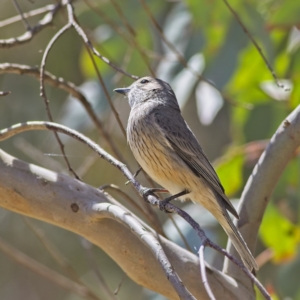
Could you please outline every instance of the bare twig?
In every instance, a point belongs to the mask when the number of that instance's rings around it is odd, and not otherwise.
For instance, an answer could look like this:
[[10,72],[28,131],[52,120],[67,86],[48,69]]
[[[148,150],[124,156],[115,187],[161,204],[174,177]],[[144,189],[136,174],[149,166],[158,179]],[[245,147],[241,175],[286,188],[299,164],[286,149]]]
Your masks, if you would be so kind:
[[[163,209],[171,213],[175,213],[182,217],[186,221],[187,221],[196,232],[199,237],[204,245],[214,249],[226,257],[243,271],[251,281],[255,284],[262,294],[267,300],[271,300],[271,297],[263,286],[251,272],[238,260],[234,256],[230,255],[227,251],[211,241],[212,240],[208,239],[205,233],[197,222],[192,218],[186,212],[170,203],[167,203]],[[160,201],[155,197],[149,195],[146,200],[152,205],[160,209],[162,209],[160,206]]]
[[[26,18],[27,18],[41,14],[47,12],[52,11],[55,9],[56,5],[51,4],[44,7],[40,8],[27,12],[23,13],[23,17]],[[22,20],[22,18],[19,14],[15,16],[2,21],[0,21],[0,28],[12,24],[21,20]]]
[[26,18],[25,18],[23,13],[17,1],[18,0],[12,0],[13,3],[20,16],[22,20],[26,30],[29,31],[31,30],[31,27]]
[[146,54],[145,52],[137,41],[136,39],[136,35],[135,31],[128,21],[122,10],[118,4],[115,0],[111,0],[111,2],[124,24],[131,36],[132,37],[131,42],[133,43],[133,47],[137,50],[138,50],[141,56],[148,68],[152,76],[156,78],[155,73],[147,59]]
[[133,79],[138,79],[139,77],[128,73],[117,66],[113,63],[107,58],[100,54],[94,47],[88,38],[86,34],[76,21],[75,22],[73,7],[70,2],[69,0],[67,5],[68,15],[68,24],[71,24],[75,29],[79,35],[83,40],[88,47],[90,48],[93,53],[107,64],[117,71]]
[[211,289],[207,279],[206,273],[206,269],[204,257],[205,244],[203,242],[202,245],[200,247],[199,252],[200,270],[201,275],[203,284],[210,299],[212,300],[216,300],[216,299]]
[[162,29],[156,20],[150,9],[145,1],[146,0],[139,0],[146,13],[154,27],[155,27],[160,36],[164,42],[175,55],[179,62],[194,75],[200,80],[206,82],[211,85],[217,89],[218,89],[215,85],[214,83],[207,79],[192,68],[188,65],[188,63],[184,57],[177,49],[167,38],[164,33]]
[[[0,131],[0,141],[8,138],[18,133],[29,130],[50,130],[64,133],[84,143],[94,151],[102,158],[121,171],[125,177],[129,180],[138,192],[142,195],[144,195],[144,188],[139,184],[126,166],[117,160],[105,151],[98,145],[82,134],[76,131],[59,124],[47,122],[29,122],[18,124]],[[196,221],[189,216],[186,212],[170,203],[165,204],[163,208],[161,206],[161,201],[155,195],[148,194],[144,199],[153,206],[168,212],[177,214],[187,221],[196,232],[203,243],[219,252],[225,256],[243,271],[259,289],[266,299],[271,299],[268,293],[262,285],[257,279],[241,262],[231,255],[228,252],[212,242],[207,238],[204,232]]]
[[[59,37],[69,29],[71,28],[72,24],[68,23],[57,32],[50,41],[45,49],[41,63],[40,70],[40,94],[41,96],[44,100],[45,105],[47,114],[50,121],[53,122],[53,118],[50,109],[49,105],[49,101],[46,94],[44,83],[44,74],[46,61],[49,53],[52,47]],[[68,170],[74,175],[76,179],[81,180],[79,176],[76,173],[71,166],[64,149],[64,146],[59,137],[57,133],[58,132],[54,132],[55,137],[59,145],[65,161],[68,167]]]
[[268,61],[261,48],[258,44],[245,25],[237,13],[228,2],[227,0],[223,0],[223,1],[234,17],[238,22],[255,47],[264,61],[267,67],[271,73],[278,87],[282,88],[286,91],[290,90],[288,89],[286,89],[284,85],[280,83],[275,72],[272,67]]
[[98,68],[95,61],[90,49],[86,44],[84,44],[91,60],[93,65],[94,69],[96,72],[98,79],[110,106],[120,128],[125,138],[126,138],[126,132],[124,127],[120,119],[119,114],[116,110],[113,103],[109,93],[104,82],[104,81]]
[[126,278],[126,274],[124,274],[121,279],[120,282],[114,292],[114,293],[116,296],[119,292]]
[[[112,139],[110,135],[105,129],[101,121],[95,113],[91,105],[86,98],[81,92],[79,88],[72,82],[68,81],[61,77],[57,77],[50,73],[44,70],[44,81],[50,84],[55,87],[59,88],[65,91],[71,95],[75,98],[79,100],[94,123],[101,136],[103,137],[109,146],[115,156],[122,161],[126,161],[120,152]],[[33,76],[38,79],[40,78],[40,72],[38,68],[25,65],[5,63],[0,64],[0,74],[5,73],[21,74],[22,75],[24,74]]]
[[96,300],[100,300],[100,297],[92,293],[83,285],[73,281],[49,268],[35,260],[10,245],[2,239],[0,237],[0,250],[6,255],[18,263],[50,281],[67,290],[72,293],[74,293],[86,299]]
[[36,25],[32,27],[28,30],[22,35],[18,37],[14,38],[4,39],[6,40],[0,40],[0,48],[9,48],[14,46],[18,46],[25,43],[30,41],[36,34],[46,27],[52,24],[52,22],[55,16],[62,6],[60,2],[53,7],[53,8],[50,12],[45,15],[43,19],[39,21]]
[[150,64],[147,58],[147,57],[149,50],[143,48],[138,42],[136,38],[136,34],[135,34],[128,28],[129,33],[131,36],[131,38],[126,35],[123,28],[119,26],[105,14],[102,10],[98,8],[95,4],[88,0],[84,0],[85,3],[96,13],[105,21],[105,23],[112,27],[132,48],[138,51],[148,68],[150,73],[153,77],[155,77],[155,73]]
[[33,145],[27,140],[21,137],[17,137],[13,142],[15,147],[21,151],[23,153],[29,157],[35,162],[50,169],[58,172],[64,169],[62,165],[56,160],[52,159],[51,157],[45,156],[43,152]]
[[114,184],[107,184],[99,187],[100,190],[106,190],[110,189],[118,193],[125,198],[128,202],[130,204],[140,213],[141,213],[143,217],[149,221],[151,223],[152,221],[148,214],[134,201],[131,197],[116,185]]
[[187,240],[181,231],[181,230],[178,226],[176,222],[172,216],[173,215],[168,215],[168,217],[171,221],[178,232],[187,250],[190,250],[188,251],[192,252],[192,250],[190,246],[187,241]]
[[136,36],[136,32],[135,31],[128,21],[122,10],[119,5],[115,0],[111,0],[111,2],[121,19],[123,23],[127,29],[132,35]]

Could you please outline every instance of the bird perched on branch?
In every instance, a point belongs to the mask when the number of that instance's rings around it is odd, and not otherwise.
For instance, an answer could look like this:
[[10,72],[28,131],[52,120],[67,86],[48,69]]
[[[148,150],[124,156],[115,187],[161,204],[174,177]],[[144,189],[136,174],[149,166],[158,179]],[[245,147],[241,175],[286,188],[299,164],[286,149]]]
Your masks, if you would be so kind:
[[241,235],[233,223],[228,212],[230,212],[234,217],[239,218],[238,214],[226,195],[218,177],[214,169],[202,149],[199,143],[183,118],[175,95],[169,84],[159,79],[145,77],[135,81],[130,87],[113,90],[127,96],[131,109],[127,127],[127,138],[131,149],[136,159],[140,165],[156,182],[169,191],[171,195],[177,196],[182,200],[190,199],[195,202],[199,203],[213,214],[228,235],[248,270],[258,269],[256,262]]

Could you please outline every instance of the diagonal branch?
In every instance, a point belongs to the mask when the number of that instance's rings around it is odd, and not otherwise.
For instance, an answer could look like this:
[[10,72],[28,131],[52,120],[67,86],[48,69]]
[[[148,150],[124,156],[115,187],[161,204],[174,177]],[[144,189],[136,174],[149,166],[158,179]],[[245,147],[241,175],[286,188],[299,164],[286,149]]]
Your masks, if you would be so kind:
[[70,0],[66,0],[67,2],[66,7],[67,5],[68,17],[68,23],[72,25],[78,34],[83,40],[86,45],[91,49],[92,53],[98,57],[107,64],[117,71],[133,79],[138,79],[139,77],[135,75],[130,74],[114,64],[110,60],[99,53],[94,47],[88,38],[86,34],[79,24],[75,21],[74,12],[72,4],[71,5]]
[[[223,0],[223,1],[234,17],[238,22],[244,31],[247,36],[248,36],[252,43],[259,53],[261,57],[265,63],[267,67],[271,73],[278,87],[283,88],[284,88],[284,85],[280,83],[276,74],[268,60],[264,54],[261,48],[256,41],[244,24],[241,19],[237,13],[232,7],[227,0]],[[284,90],[288,91],[288,89],[286,89]]]

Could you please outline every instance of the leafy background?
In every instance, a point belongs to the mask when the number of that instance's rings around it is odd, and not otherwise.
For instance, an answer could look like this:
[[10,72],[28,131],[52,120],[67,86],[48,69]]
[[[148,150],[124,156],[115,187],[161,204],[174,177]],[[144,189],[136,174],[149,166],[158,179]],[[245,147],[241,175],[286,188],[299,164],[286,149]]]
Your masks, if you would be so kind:
[[[110,59],[129,73],[141,76],[152,74],[169,82],[175,91],[184,116],[201,143],[209,158],[214,164],[227,193],[236,203],[255,164],[278,126],[299,103],[300,81],[300,2],[295,0],[229,1],[231,5],[259,46],[285,88],[279,88],[258,51],[223,1],[211,0],[164,1],[78,0],[74,2],[76,16],[99,52]],[[280,178],[264,217],[260,232],[256,253],[260,265],[259,278],[275,299],[300,299],[300,258],[299,251],[300,229],[299,223],[300,163],[299,152],[294,157]],[[0,209],[0,237],[16,248],[64,275],[67,271],[55,263],[34,232],[38,229],[46,239],[55,245],[84,282],[96,293],[106,299],[95,270],[101,273],[112,291],[122,282],[118,295],[118,299],[159,299],[163,298],[133,283],[105,253],[74,234],[35,220],[30,220],[31,227],[22,216]],[[80,87],[123,154],[133,172],[137,167],[97,78],[95,70],[81,39],[74,30],[70,30],[60,38],[50,52],[45,69],[72,82]],[[1,74],[0,79],[0,90],[11,91],[10,95],[0,99],[0,127],[4,128],[20,122],[32,120],[47,120],[43,102],[39,95],[39,84],[35,79],[27,76]],[[40,299],[82,299],[64,290],[8,258],[0,250],[0,289],[1,299]],[[67,173],[59,148],[51,133],[29,132],[2,143],[1,148],[18,158],[62,172]],[[86,147],[62,136],[71,165],[81,174],[84,181],[94,186],[101,186],[108,183],[116,184],[130,195],[132,193],[124,178],[109,165],[96,157]],[[77,100],[55,88],[47,86],[47,91],[53,116],[56,121],[83,132],[109,151],[108,147]],[[67,21],[66,12],[61,12],[55,19],[53,25],[40,33],[29,43],[9,49],[0,49],[0,62],[20,63],[34,66],[40,64],[44,49],[51,38]],[[115,88],[131,84],[132,80],[118,73],[100,60],[95,60],[124,127],[128,118],[129,108],[126,100],[111,91]],[[211,215],[200,207],[188,203],[182,205],[200,222],[211,238],[222,246],[226,246],[226,236]],[[24,25],[19,22],[6,26],[0,25],[0,39],[18,36],[24,32]],[[169,238],[184,245],[173,225],[163,213],[159,217]],[[0,5],[0,20],[4,20],[17,14],[11,0],[1,0]],[[177,220],[192,250],[196,252],[199,242],[191,230],[181,220]],[[53,2],[44,0],[37,1],[19,0],[19,5],[24,12],[38,8]],[[223,260],[210,250],[206,250],[206,260],[218,268]],[[163,37],[153,24],[143,3],[148,7],[163,32]],[[138,214],[123,198],[111,191],[114,196]],[[187,61],[189,68],[184,67],[178,58],[178,52]],[[33,26],[41,17],[37,16],[28,20]],[[171,49],[163,40],[164,36],[177,50]],[[205,77],[209,82],[199,80],[194,71]],[[140,174],[139,181],[146,184],[145,178]],[[116,8],[116,4],[123,14],[123,20]],[[43,158],[38,157],[33,150],[38,150]]]

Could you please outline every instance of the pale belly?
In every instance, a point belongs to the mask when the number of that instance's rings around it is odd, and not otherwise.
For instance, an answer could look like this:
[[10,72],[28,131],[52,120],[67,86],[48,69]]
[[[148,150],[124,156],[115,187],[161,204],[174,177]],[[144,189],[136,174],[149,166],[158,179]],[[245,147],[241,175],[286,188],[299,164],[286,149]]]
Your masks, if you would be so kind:
[[166,150],[162,145],[152,138],[151,142],[147,143],[146,144],[145,139],[138,141],[144,144],[143,147],[140,143],[139,152],[136,147],[132,145],[132,140],[129,144],[134,155],[139,164],[148,175],[156,182],[164,188],[168,190],[171,195],[177,194],[185,190],[192,191],[188,195],[180,197],[180,200],[191,199],[198,202],[196,194],[199,194],[199,189],[205,192],[207,188],[200,178],[195,175],[179,156],[174,151]]

